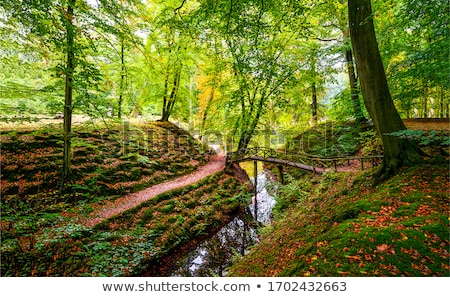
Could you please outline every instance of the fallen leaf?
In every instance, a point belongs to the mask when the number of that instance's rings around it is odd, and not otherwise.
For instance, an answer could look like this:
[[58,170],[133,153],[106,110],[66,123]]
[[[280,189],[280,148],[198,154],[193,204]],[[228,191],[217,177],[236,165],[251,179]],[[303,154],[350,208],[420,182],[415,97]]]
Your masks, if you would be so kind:
[[379,245],[376,247],[378,252],[383,252],[387,250],[388,249],[388,245],[386,244],[382,244],[380,245]]
[[348,255],[344,256],[349,259],[351,262],[354,261],[359,261],[361,260],[361,256],[346,256]]

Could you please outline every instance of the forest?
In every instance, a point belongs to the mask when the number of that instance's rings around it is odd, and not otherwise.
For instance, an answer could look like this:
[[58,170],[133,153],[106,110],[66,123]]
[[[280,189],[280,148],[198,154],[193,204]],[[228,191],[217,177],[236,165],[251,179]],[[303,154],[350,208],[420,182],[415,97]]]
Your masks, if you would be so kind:
[[[450,276],[449,207],[450,106],[449,1],[443,0],[121,0],[1,0],[0,7],[1,267],[1,276],[373,276]],[[201,249],[204,256],[199,263],[195,250]]]

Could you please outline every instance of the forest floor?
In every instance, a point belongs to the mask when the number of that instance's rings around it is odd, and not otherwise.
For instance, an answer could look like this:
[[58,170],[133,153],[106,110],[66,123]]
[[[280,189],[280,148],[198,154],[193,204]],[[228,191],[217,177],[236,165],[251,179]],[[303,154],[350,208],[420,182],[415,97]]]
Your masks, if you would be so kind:
[[[80,119],[81,126],[76,129],[73,140],[73,178],[64,192],[58,193],[58,172],[61,165],[61,133],[53,125],[42,129],[2,129],[1,178],[2,196],[0,225],[1,233],[2,275],[17,276],[118,276],[138,274],[153,266],[169,252],[205,237],[228,221],[247,203],[251,194],[236,174],[222,172],[224,156],[213,156],[208,163],[208,149],[197,142],[186,132],[172,124],[131,122],[122,127],[114,124],[107,128]],[[449,236],[448,231],[448,157],[437,162],[406,169],[391,180],[372,189],[368,185],[370,172],[358,172],[356,163],[346,172],[327,172],[314,178],[300,179],[283,190],[290,193],[289,199],[277,203],[279,209],[286,206],[285,213],[277,218],[274,225],[263,229],[261,244],[231,269],[231,275],[448,275]],[[360,136],[349,126],[341,126],[331,134],[316,127],[301,137],[318,140],[316,144],[308,141],[310,153],[330,154],[355,152],[369,154],[377,153],[378,148],[370,133]],[[413,120],[404,122],[412,129],[448,131],[448,121]],[[356,143],[362,140],[371,145],[361,148]],[[400,264],[404,260],[412,262],[410,268]]]
[[306,180],[298,180],[295,187],[291,184],[279,190],[293,194],[287,197],[287,201],[277,201],[288,205],[281,214],[276,215],[273,225],[265,227],[261,232],[261,241],[248,255],[235,261],[230,270],[230,276],[405,276],[450,276],[450,244],[449,169],[448,162],[430,162],[402,170],[399,174],[375,187],[371,187],[371,172],[349,173],[332,173]]
[[225,155],[217,155],[211,157],[208,163],[193,172],[170,181],[155,185],[138,192],[130,194],[104,204],[93,205],[93,211],[85,218],[80,218],[80,223],[88,227],[92,227],[101,222],[137,206],[142,203],[151,199],[162,193],[185,187],[189,185],[194,184],[207,177],[217,173],[223,170],[225,165]]
[[[356,172],[328,172],[321,175],[313,176],[294,171],[289,171],[288,184],[278,187],[277,203],[274,212],[275,218],[272,225],[264,227],[260,232],[260,241],[248,255],[236,259],[229,271],[230,276],[420,276],[450,276],[450,188],[448,146],[435,146],[431,143],[420,147],[430,155],[421,164],[403,168],[397,175],[375,186],[372,185],[372,176],[377,168]],[[405,121],[408,128],[423,131],[429,135],[449,135],[449,121],[445,120],[409,120]],[[369,145],[360,149],[370,152],[376,150],[377,143],[367,140]],[[321,143],[331,143],[323,140],[309,145],[311,149],[318,151],[322,149]],[[330,134],[320,130],[328,127],[316,127],[316,133],[323,135]]]
[[50,126],[32,130],[22,129],[3,131],[1,135],[1,184],[2,192],[0,226],[1,234],[1,276],[113,276],[136,275],[150,267],[169,252],[194,240],[199,240],[230,221],[242,207],[246,187],[242,188],[239,177],[232,172],[223,172],[224,156],[210,155],[210,149],[194,139],[185,131],[172,124],[159,122],[131,123],[109,123],[107,127],[87,122],[75,128],[72,140],[72,178],[61,193],[58,184],[62,153],[60,129]]

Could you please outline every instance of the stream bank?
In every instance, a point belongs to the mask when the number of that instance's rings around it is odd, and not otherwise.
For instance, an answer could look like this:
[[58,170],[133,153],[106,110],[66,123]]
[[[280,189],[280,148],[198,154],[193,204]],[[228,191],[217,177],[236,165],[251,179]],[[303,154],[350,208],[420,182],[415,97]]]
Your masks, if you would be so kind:
[[[140,275],[143,276],[153,276],[194,277],[221,276],[226,276],[228,267],[232,264],[233,258],[237,255],[246,255],[251,247],[259,242],[257,232],[257,228],[262,225],[271,223],[271,211],[275,203],[274,199],[267,191],[265,186],[268,181],[268,175],[264,172],[258,172],[257,181],[257,204],[256,219],[255,221],[254,201],[255,197],[253,196],[251,201],[244,211],[230,218],[229,222],[217,230],[215,230],[207,236],[194,240],[172,252],[158,263],[152,263],[149,270]],[[250,180],[254,185],[254,177],[250,174]]]

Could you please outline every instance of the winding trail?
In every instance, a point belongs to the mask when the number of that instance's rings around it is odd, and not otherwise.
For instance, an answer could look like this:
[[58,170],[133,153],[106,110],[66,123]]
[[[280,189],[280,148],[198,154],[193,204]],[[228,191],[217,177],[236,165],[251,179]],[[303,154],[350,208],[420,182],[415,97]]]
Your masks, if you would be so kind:
[[105,204],[94,206],[94,209],[87,218],[84,218],[81,224],[87,227],[92,227],[102,222],[107,219],[119,214],[136,206],[158,195],[171,190],[184,187],[197,182],[204,178],[223,170],[225,166],[225,155],[216,155],[211,157],[210,161],[205,165],[201,167],[196,171],[192,173],[175,179],[170,181],[155,185],[144,190],[121,197],[111,202]]
[[[152,186],[136,193],[129,194],[107,203],[99,205],[93,205],[94,209],[87,217],[81,218],[79,223],[87,227],[92,227],[112,217],[135,207],[144,202],[153,198],[162,193],[187,186],[198,182],[204,178],[221,171],[225,168],[226,155],[216,155],[211,157],[210,161],[205,165],[201,167],[196,171],[190,174],[176,178],[176,179]],[[338,172],[347,172],[358,171],[356,163],[349,166],[343,166],[339,168]],[[322,168],[316,167],[315,171],[320,172],[333,171],[327,168]]]

